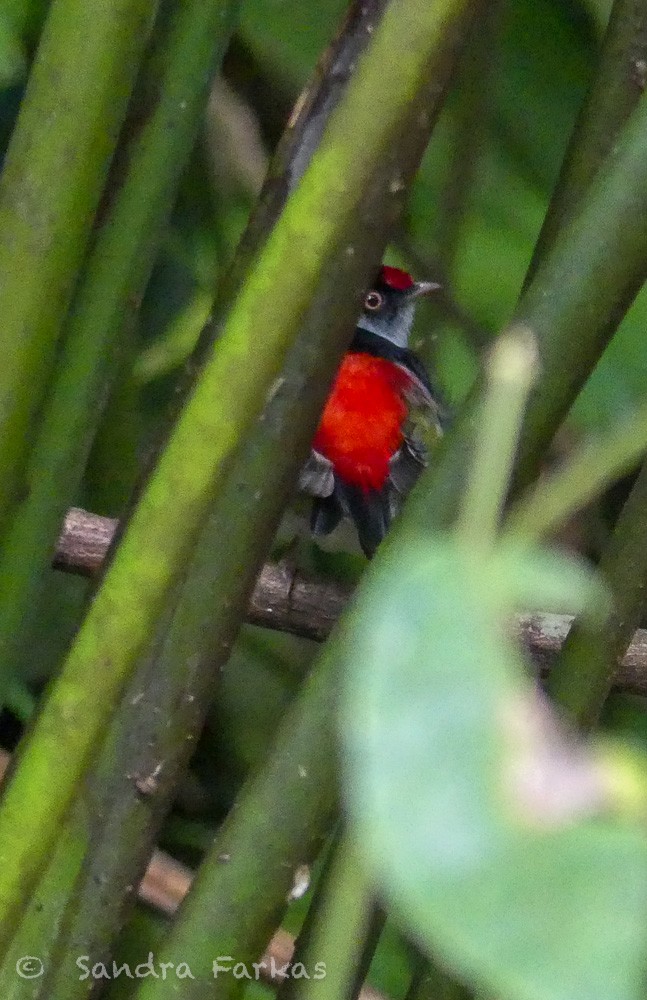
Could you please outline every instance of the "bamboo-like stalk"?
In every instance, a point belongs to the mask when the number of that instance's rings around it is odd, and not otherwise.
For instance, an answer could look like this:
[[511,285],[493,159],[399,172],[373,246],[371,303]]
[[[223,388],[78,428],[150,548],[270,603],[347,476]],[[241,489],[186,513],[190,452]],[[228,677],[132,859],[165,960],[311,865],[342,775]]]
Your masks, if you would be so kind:
[[647,138],[647,96],[644,92],[612,150],[592,181],[587,195],[555,238],[552,250],[538,266],[535,277],[520,301],[514,318],[531,329],[538,340],[541,378],[532,399],[522,434],[518,481],[525,482],[534,474],[545,450],[647,275],[647,164],[643,149]]
[[[130,888],[140,877],[212,696],[219,664],[226,658],[228,645],[237,626],[256,563],[268,548],[297,457],[282,443],[287,434],[298,434],[304,448],[309,438],[304,407],[309,408],[308,424],[313,422],[319,394],[324,392],[332,329],[329,315],[319,313],[323,320],[316,329],[308,323],[286,363],[284,386],[268,405],[249,442],[229,473],[229,486],[200,541],[184,587],[184,599],[174,614],[176,626],[165,640],[162,628],[158,651],[137,670],[105,745],[94,785],[104,790],[93,811],[105,817],[100,831],[94,831],[82,875],[65,906],[65,919],[55,928],[56,938],[43,987],[48,998],[63,996],[68,1000],[84,989],[75,975],[74,954],[80,950],[99,959],[118,929],[133,898]],[[260,217],[270,226],[296,182],[295,157],[305,169],[301,138],[313,113],[320,135],[324,126],[318,92],[330,93],[331,78],[327,71],[288,130],[288,140],[283,142],[258,211],[238,256],[228,288],[238,283],[252,251],[268,234],[258,223]],[[341,92],[339,83],[369,37],[381,3],[355,5],[335,45],[332,87],[336,102]],[[87,569],[96,570],[114,533],[115,522],[101,518],[103,551],[85,533]],[[382,200],[391,174],[384,167],[384,182],[374,185]],[[390,213],[381,202],[376,215],[386,227]],[[83,531],[84,518],[79,511],[67,521]],[[143,799],[140,790],[152,773],[151,792]],[[111,887],[106,894],[97,894],[97,880]],[[178,648],[187,627],[186,649]],[[332,107],[328,100],[323,115],[328,118]],[[277,184],[282,170],[289,180]],[[199,649],[205,662],[198,668]],[[319,386],[318,394],[309,390],[309,385]],[[356,266],[359,254],[347,263]]]
[[7,517],[25,495],[28,457],[36,417],[43,402],[53,362],[60,328],[83,258],[95,212],[157,4],[155,0],[53,0],[0,180],[0,351],[3,361],[0,371],[0,537],[7,527]]
[[[371,183],[363,193],[353,234],[353,254],[342,253],[326,271],[322,287],[303,322],[303,327],[286,360],[280,390],[264,408],[263,417],[232,464],[195,551],[168,631],[148,676],[138,671],[103,755],[97,783],[107,789],[106,820],[100,837],[94,838],[84,883],[75,895],[73,921],[66,935],[71,947],[84,940],[86,952],[93,953],[112,932],[128,885],[140,873],[181,767],[192,747],[185,737],[197,733],[212,695],[217,670],[227,657],[230,644],[244,614],[249,591],[280,516],[298,465],[306,454],[332,371],[353,327],[357,307],[344,291],[364,282],[367,263],[379,255],[425,146],[461,34],[454,34],[431,81],[402,114],[402,138],[374,172]],[[228,916],[229,932],[245,942],[251,956],[271,931],[270,915],[285,906],[285,888],[274,867],[269,900],[255,908],[245,907]],[[315,139],[323,130],[322,116],[331,114],[330,103],[315,100],[303,115],[316,118],[311,126],[293,128],[293,142],[279,154],[287,176],[284,191],[295,187],[298,171],[306,167],[302,142],[306,141],[311,156]],[[334,60],[334,80],[340,76],[340,67],[357,61],[357,36],[371,37],[366,25],[375,22],[378,5],[364,7],[360,21],[351,20]],[[164,766],[144,809],[136,790],[124,775],[153,772],[160,761]],[[110,874],[111,895],[98,906],[93,873]],[[301,845],[289,849],[308,857],[312,847],[308,824],[304,822]],[[60,976],[51,995],[70,997],[75,986]],[[270,188],[272,211],[278,210],[274,186]],[[62,970],[71,966],[62,953],[59,965]],[[132,732],[137,732],[142,742],[133,747]],[[246,240],[243,257],[250,251]]]
[[[54,848],[45,874],[39,885],[38,890],[30,900],[23,919],[18,926],[7,953],[6,960],[0,967],[0,981],[3,997],[7,1000],[45,1000],[48,996],[48,982],[57,936],[63,921],[67,896],[78,880],[81,872],[88,839],[88,827],[99,822],[100,818],[96,813],[91,820],[86,803],[81,803],[66,828],[66,836],[58,841]],[[34,980],[27,980],[15,973],[24,955],[34,955],[42,964],[42,974]],[[75,965],[74,971],[77,978],[80,972]]]
[[19,36],[30,44],[34,43],[41,28],[46,10],[45,0],[3,0],[2,13]]
[[[318,860],[319,871],[314,886],[309,886],[311,894],[308,908],[296,938],[292,959],[294,963],[304,962],[311,948],[313,932],[317,922],[317,916],[328,888],[331,874],[340,844],[340,839],[344,824],[339,822],[320,853]],[[289,976],[284,978],[280,984],[276,994],[276,1000],[293,1000],[297,982],[293,977]],[[306,868],[308,875],[310,870]]]
[[355,995],[354,986],[365,940],[370,928],[373,901],[370,886],[362,866],[357,844],[347,834],[336,847],[315,919],[310,943],[301,960],[307,975],[295,982],[294,997],[298,1000],[311,1000],[315,997],[325,1000],[344,1000]]
[[[140,86],[148,101],[155,95],[151,116],[137,127],[136,138],[125,155],[128,169],[98,236],[70,322],[60,376],[36,450],[34,486],[3,552],[5,576],[13,581],[7,590],[0,635],[5,641],[3,652],[19,647],[25,613],[37,616],[41,565],[46,563],[60,516],[82,473],[86,447],[99,414],[96,396],[102,395],[102,377],[116,351],[114,343],[133,298],[138,298],[147,279],[159,230],[168,214],[179,178],[192,149],[216,63],[220,61],[231,32],[234,4],[196,0],[177,9],[166,29],[158,36]],[[52,996],[57,936],[65,931],[66,893],[71,894],[81,867],[66,855],[79,842],[84,845],[81,857],[87,854],[88,833],[84,803],[79,801],[40,887],[37,898],[50,916],[38,935],[43,956],[48,950],[47,975],[39,984],[40,991]],[[35,939],[34,925],[42,912],[29,909],[12,947],[20,953],[21,941]],[[0,992],[16,985],[11,960],[0,972]],[[78,971],[72,962],[70,972],[78,983]],[[27,556],[27,564],[19,570],[22,557]]]
[[355,70],[358,60],[384,12],[388,0],[352,0],[336,37],[322,55],[311,79],[300,96],[270,164],[260,197],[253,211],[224,284],[220,297],[225,300],[234,294],[255,254],[266,238],[281,212],[288,196],[299,182],[319,143],[328,121]]
[[[13,974],[3,986],[2,996],[8,1000],[18,1000],[28,994],[30,999],[51,996],[48,986],[50,964],[52,957],[49,947],[53,942],[51,923],[59,921],[63,910],[57,903],[55,886],[61,893],[80,870],[86,846],[85,838],[80,838],[74,846],[60,842],[48,870],[47,879],[51,881],[53,891],[47,892],[45,901],[41,890],[30,904],[34,915],[30,923],[29,938],[16,937],[12,943],[9,963]],[[137,892],[138,899],[154,910],[168,917],[174,916],[190,888],[195,875],[192,870],[165,852],[155,849]],[[259,962],[262,979],[269,984],[282,982],[281,973],[294,956],[295,940],[287,931],[280,929],[273,936]],[[34,941],[38,941],[38,958],[42,963],[44,975],[27,981],[16,974],[16,965],[33,947]],[[366,986],[360,993],[360,1000],[384,1000],[380,993]],[[0,783],[11,761],[10,754],[0,749]]]
[[647,463],[643,463],[640,473],[623,508],[612,535],[603,552],[599,569],[614,598],[609,616],[601,624],[578,619],[569,634],[548,681],[548,693],[582,726],[588,729],[597,723],[606,698],[618,673],[623,656],[644,613],[647,581]]
[[[336,804],[334,708],[335,699],[333,662],[329,657],[307,680],[296,701],[281,722],[273,749],[261,771],[251,779],[219,832],[214,845],[201,868],[164,947],[161,960],[175,961],[182,954],[197,978],[187,985],[186,997],[231,996],[241,985],[223,974],[215,985],[212,976],[212,962],[215,957],[229,955],[250,965],[263,946],[267,927],[277,926],[298,868],[320,848],[322,832],[331,826]],[[143,981],[137,993],[138,1000],[155,1000],[164,993],[160,985]]]
[[28,647],[34,623],[39,617],[44,575],[51,560],[61,519],[77,494],[89,450],[121,352],[122,334],[146,285],[162,228],[171,210],[174,194],[195,142],[211,79],[231,33],[236,4],[222,0],[194,1],[180,5],[154,45],[138,88],[152,110],[129,131],[134,138],[120,152],[127,169],[98,231],[64,331],[63,351],[38,431],[29,465],[28,494],[17,512],[0,547],[0,649],[5,681],[19,654]]
[[565,226],[605,157],[611,152],[623,125],[638,101],[644,89],[647,70],[647,9],[641,0],[614,0],[595,75],[577,119],[556,187],[535,248],[527,280],[531,278],[540,260],[552,246],[559,230]]
[[618,423],[605,433],[586,442],[556,469],[546,474],[530,487],[511,508],[506,523],[507,530],[522,540],[533,542],[547,537],[598,496],[617,479],[631,471],[647,449],[647,402],[627,419]]
[[491,551],[496,543],[516,450],[519,432],[528,395],[536,375],[536,350],[533,338],[525,328],[513,328],[498,339],[490,351],[486,368],[484,393],[470,470],[456,528],[457,536],[470,552],[476,555]]
[[[451,154],[446,167],[439,203],[435,211],[434,231],[442,270],[443,284],[452,280],[462,226],[481,158],[487,118],[490,111],[492,74],[497,61],[503,7],[502,0],[491,0],[483,9],[480,17],[475,22],[461,64],[457,69],[456,80],[458,93],[454,106],[454,115],[451,126],[452,132]],[[445,288],[444,304],[451,299]]]
[[[319,149],[257,260],[231,310],[217,348],[204,369],[130,523],[60,676],[24,749],[20,765],[7,788],[0,813],[0,836],[4,866],[0,874],[0,922],[6,936],[46,861],[50,846],[86,766],[92,749],[140,655],[152,639],[157,624],[214,496],[222,485],[225,467],[269,396],[277,392],[276,380],[324,269],[343,253],[364,191],[373,180],[375,167],[399,139],[406,109],[424,84],[448,59],[444,39],[452,36],[457,17],[467,8],[466,0],[448,0],[431,8],[422,0],[401,0],[387,12],[342,101],[332,117]],[[363,285],[376,261],[369,258],[361,270]],[[258,316],[264,316],[264,337],[257,337]],[[377,93],[381,95],[379,116],[375,115]],[[360,148],[355,140],[358,133],[364,138]]]
[[[519,446],[517,482],[520,486],[532,480],[558,427],[590,374],[645,277],[647,254],[647,159],[643,154],[647,135],[647,95],[643,95],[611,155],[606,159],[566,228],[561,230],[516,309],[514,321],[529,328],[536,338],[539,355],[540,381],[531,396]],[[453,522],[464,480],[464,474],[474,429],[481,386],[477,386],[435,454],[432,466],[422,475],[408,502],[412,516],[395,527],[386,545],[395,544],[402,533],[445,527]]]

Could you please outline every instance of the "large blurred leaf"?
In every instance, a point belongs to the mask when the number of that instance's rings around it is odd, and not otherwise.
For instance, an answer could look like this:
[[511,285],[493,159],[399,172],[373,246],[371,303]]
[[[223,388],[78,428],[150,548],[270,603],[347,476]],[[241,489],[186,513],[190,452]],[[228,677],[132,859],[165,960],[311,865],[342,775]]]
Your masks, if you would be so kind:
[[639,820],[621,804],[634,795],[628,754],[619,767],[604,748],[584,749],[566,736],[528,679],[502,617],[515,604],[534,603],[551,592],[555,601],[582,605],[591,585],[583,569],[531,554],[506,552],[482,565],[454,542],[428,543],[382,560],[345,635],[347,679],[344,704],[349,804],[372,872],[411,933],[461,975],[501,997],[527,1000],[628,1000],[639,997],[645,954],[645,921],[647,917],[647,838]]

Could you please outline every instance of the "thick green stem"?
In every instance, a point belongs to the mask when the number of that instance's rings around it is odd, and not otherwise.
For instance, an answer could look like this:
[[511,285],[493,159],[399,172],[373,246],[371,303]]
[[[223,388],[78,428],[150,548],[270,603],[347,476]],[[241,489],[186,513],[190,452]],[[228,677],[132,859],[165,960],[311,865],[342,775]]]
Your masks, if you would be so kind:
[[513,467],[519,433],[529,390],[535,377],[536,349],[532,337],[524,329],[513,329],[498,339],[491,351],[487,366],[483,401],[481,405],[474,451],[457,527],[460,538],[473,554],[481,553],[487,556],[494,545]]
[[[69,903],[48,986],[51,997],[75,995],[73,959],[75,948],[98,959],[122,922],[133,897],[128,887],[139,880],[214,693],[220,667],[227,658],[261,559],[266,554],[292,485],[297,464],[305,454],[330,375],[353,318],[345,304],[341,313],[314,304],[283,369],[284,384],[267,406],[242,451],[235,458],[223,490],[196,547],[169,626],[159,630],[159,648],[137,669],[107,738],[97,772],[97,785],[105,790],[101,807],[106,819],[100,836],[94,836],[82,879]],[[286,200],[297,159],[305,170],[301,138],[314,107],[303,105],[271,169],[275,183],[266,187],[260,207],[240,248],[229,281],[229,290],[241,281],[244,267],[265,238]],[[390,215],[397,208],[384,202],[391,172],[384,166],[374,188],[378,201],[372,214],[384,228],[365,233],[364,246],[350,258],[346,254],[334,269],[330,287],[340,292],[340,281],[355,284],[352,271],[375,244],[385,240]],[[368,38],[367,25],[375,24],[375,11],[366,7],[357,21],[347,24],[336,44],[336,68],[356,62],[358,35]],[[155,780],[154,793],[143,800],[131,776],[152,774],[160,760],[165,764]],[[98,899],[95,880],[100,873],[109,882],[110,894]],[[408,155],[410,174],[425,144],[422,136]],[[327,90],[330,77],[323,75],[314,91]],[[259,216],[268,228],[258,225]]]
[[[347,836],[341,823],[333,842],[326,850],[325,862],[319,875],[306,916],[297,938],[291,964],[293,968],[300,964],[312,977],[317,961],[317,950],[321,943],[322,922],[328,919],[331,899],[338,888],[339,866],[342,854],[348,845],[339,841]],[[386,915],[383,909],[375,905],[373,900],[366,894],[366,907],[368,912],[363,914],[363,934],[358,932],[352,964],[345,985],[345,995],[352,1000],[358,996],[367,976],[386,921]],[[288,974],[281,984],[277,993],[277,1000],[295,1000],[301,991],[302,983],[300,978]]]
[[[130,686],[108,738],[96,781],[106,791],[102,810],[107,818],[89,853],[82,883],[76,888],[56,958],[57,972],[49,982],[49,997],[75,996],[73,949],[100,957],[132,896],[127,890],[140,876],[192,744],[187,738],[198,734],[218,675],[243,616],[251,587],[285,505],[298,466],[305,457],[334,366],[347,343],[357,308],[348,292],[365,282],[367,261],[375,262],[399,213],[406,190],[420,160],[443,95],[442,81],[448,78],[460,32],[450,39],[442,68],[408,107],[403,117],[403,137],[377,169],[362,196],[358,224],[353,227],[354,254],[342,253],[326,271],[320,291],[309,309],[296,343],[291,347],[282,374],[283,381],[239,453],[235,456],[188,568],[171,622],[152,667],[140,668]],[[313,128],[298,121],[278,155],[284,176],[275,165],[273,177],[285,194],[305,165],[303,137],[308,136],[307,154],[312,155]],[[268,915],[286,904],[281,872],[276,872],[272,886],[273,910],[259,897],[240,915],[244,925],[230,930],[242,940],[269,937]],[[366,7],[359,21],[352,20],[337,45],[334,83],[341,65],[356,63],[358,36],[371,37],[366,25],[375,24],[375,12]],[[160,761],[164,763],[144,804],[131,775],[152,774]],[[331,114],[330,103],[316,100],[302,112],[306,119],[315,114],[317,130],[322,131],[321,114]],[[96,875],[109,880],[110,896],[97,898]],[[266,190],[273,213],[279,209],[275,185]],[[304,825],[302,856],[308,856],[308,825]],[[240,252],[247,261],[253,240],[246,239]],[[254,240],[263,240],[263,230],[253,223]],[[393,192],[392,176],[401,178],[397,192]],[[323,77],[320,87],[328,94],[328,77]],[[271,216],[267,205],[260,213],[267,221]],[[243,270],[239,261],[232,279]]]
[[[139,879],[216,690],[219,669],[226,662],[258,569],[273,536],[293,480],[296,466],[304,457],[332,367],[347,336],[350,317],[342,314],[334,323],[332,312],[314,308],[284,370],[284,384],[266,409],[255,433],[235,460],[224,487],[197,544],[166,633],[161,629],[160,647],[147,664],[139,668],[127,690],[119,713],[109,732],[96,775],[96,783],[103,791],[101,810],[106,820],[89,847],[83,879],[70,903],[46,996],[68,1000],[83,990],[75,977],[74,954],[82,945],[82,952],[98,958],[116,931],[132,898],[127,888]],[[150,794],[142,796],[138,786],[163,763]],[[110,892],[104,897],[97,893],[96,876],[106,877]],[[345,273],[339,268],[330,287],[338,290]],[[249,924],[254,913],[246,912],[243,919]],[[292,436],[292,447],[284,446],[288,435]]]
[[354,987],[366,937],[370,926],[373,900],[371,890],[360,862],[361,856],[355,843],[347,835],[336,848],[330,870],[314,921],[310,944],[301,960],[308,977],[297,980],[294,995],[299,1000],[343,1000],[354,995]]
[[[315,886],[311,889],[311,897],[307,911],[295,941],[291,964],[305,961],[310,951],[319,908],[326,893],[343,832],[342,824],[338,823],[334,832],[321,852],[318,860],[320,867]],[[297,980],[290,976],[286,976],[280,983],[276,995],[276,1000],[294,1000],[297,984]]]
[[[215,351],[208,360],[124,536],[60,676],[23,751],[21,763],[6,790],[0,815],[0,923],[6,936],[45,863],[48,851],[90,758],[94,746],[140,656],[153,639],[157,624],[212,502],[223,484],[225,468],[268,398],[278,392],[282,365],[319,283],[321,273],[348,245],[348,233],[357,223],[356,213],[377,166],[400,141],[408,105],[447,63],[457,19],[468,9],[467,0],[446,0],[431,7],[423,0],[398,0],[390,6],[329,125],[307,171],[258,258],[232,308]],[[368,260],[363,271],[363,285],[375,262]],[[263,337],[258,337],[258,316],[264,319]],[[380,94],[380,116],[375,116],[376,94]]]
[[631,418],[613,427],[607,433],[584,444],[560,467],[542,477],[520,497],[510,511],[506,526],[508,531],[529,542],[544,538],[575,514],[618,478],[632,470],[647,448],[647,405],[643,405]]
[[453,979],[443,970],[428,959],[418,955],[418,966],[404,1000],[471,1000],[473,993],[464,986]]
[[435,215],[434,229],[443,273],[451,282],[465,214],[468,206],[474,180],[479,170],[479,153],[483,143],[485,125],[489,112],[490,84],[496,61],[493,55],[497,50],[503,0],[491,0],[484,7],[475,22],[456,76],[455,88],[457,92],[452,123],[451,153],[445,171],[445,180]]
[[647,463],[644,463],[600,561],[599,569],[613,596],[612,611],[605,621],[597,625],[582,619],[575,623],[549,676],[547,687],[550,694],[581,726],[589,728],[595,725],[610,689],[620,660],[644,614],[647,580]]
[[22,39],[32,43],[36,40],[46,14],[47,0],[3,0],[2,13],[7,20]]
[[[79,879],[87,846],[90,826],[101,821],[96,812],[90,820],[86,801],[82,801],[76,807],[66,829],[66,834],[56,845],[44,876],[31,899],[27,910],[8,951],[6,960],[0,967],[0,995],[6,1000],[47,1000],[51,995],[48,991],[49,974],[57,935],[62,923],[67,898]],[[23,978],[17,974],[18,963],[26,955],[31,955],[42,964],[42,974],[33,979]],[[74,964],[73,971],[78,981],[79,970]],[[77,948],[75,958],[81,953]]]
[[0,350],[3,361],[0,370],[0,537],[6,528],[8,515],[27,491],[26,469],[36,421],[46,393],[59,331],[83,258],[97,206],[157,4],[154,0],[53,0],[0,180]]
[[137,122],[137,129],[123,156],[127,169],[99,230],[64,332],[63,350],[27,471],[28,494],[19,506],[0,550],[0,656],[7,673],[28,646],[34,622],[40,615],[39,599],[64,514],[76,497],[89,450],[120,355],[121,334],[146,286],[162,227],[168,218],[179,179],[190,155],[206,101],[209,83],[230,36],[236,4],[221,0],[191,0],[180,5],[154,47],[138,89],[153,106],[147,120]]
[[564,228],[607,154],[611,151],[625,122],[638,101],[644,88],[647,63],[647,9],[642,0],[614,0],[595,76],[577,120],[559,178],[534,253],[528,276],[529,281],[540,260],[552,246],[559,230]]
[[577,393],[584,383],[645,278],[647,254],[647,159],[644,154],[647,137],[647,94],[644,94],[617,143],[591,184],[588,194],[565,228],[556,237],[551,253],[540,263],[533,281],[519,303],[514,319],[528,326],[537,337],[542,377],[534,393],[522,436],[519,478],[524,483],[536,472],[541,455],[561,423]]
[[3,0],[0,10],[0,37],[2,48],[2,58],[0,68],[0,88],[15,86],[22,83],[28,72],[28,51],[34,47],[46,16],[47,0]]
[[[557,429],[594,367],[643,280],[647,269],[647,158],[644,153],[647,136],[647,94],[642,97],[613,152],[608,157],[576,211],[569,226],[561,230],[551,251],[545,256],[529,288],[521,297],[514,319],[535,334],[540,358],[540,380],[530,399],[519,448],[517,483],[524,485],[534,477]],[[480,385],[476,387],[434,457],[434,464],[421,478],[407,503],[412,513],[402,530],[419,531],[429,527],[448,527],[454,520],[476,422]],[[387,544],[393,544],[401,533],[397,526]]]
[[[196,978],[182,984],[185,999],[227,996],[242,985],[230,975],[221,974],[214,984],[211,962],[219,956],[232,956],[234,961],[245,961],[251,969],[281,918],[297,869],[316,855],[323,834],[331,826],[336,802],[333,665],[330,658],[313,673],[279,726],[275,746],[260,773],[251,780],[221,829],[203,865],[159,958],[163,961],[187,961]],[[165,995],[162,982],[143,980],[137,994],[138,1000],[158,1000]]]

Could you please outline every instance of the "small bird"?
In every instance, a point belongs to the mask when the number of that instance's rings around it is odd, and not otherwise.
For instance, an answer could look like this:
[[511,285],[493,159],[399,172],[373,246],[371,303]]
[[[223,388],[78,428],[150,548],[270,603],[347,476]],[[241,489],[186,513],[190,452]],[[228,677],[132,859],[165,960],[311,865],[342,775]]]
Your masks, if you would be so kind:
[[441,434],[445,416],[439,396],[422,362],[408,346],[417,298],[439,289],[438,283],[414,281],[406,271],[382,265],[371,288],[367,292],[351,346],[341,362],[313,441],[311,454],[300,475],[299,488],[315,497],[311,517],[311,532],[318,537],[329,534],[345,516],[354,522],[363,552],[371,558],[426,463],[426,447],[413,436],[409,424],[414,410],[423,409]]

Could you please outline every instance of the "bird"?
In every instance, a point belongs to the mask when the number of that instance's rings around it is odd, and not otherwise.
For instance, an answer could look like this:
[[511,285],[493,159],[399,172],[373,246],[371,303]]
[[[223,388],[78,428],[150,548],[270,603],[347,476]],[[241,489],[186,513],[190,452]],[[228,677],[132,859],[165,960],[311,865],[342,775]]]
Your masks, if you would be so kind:
[[446,408],[422,361],[408,346],[417,298],[440,289],[440,284],[428,281],[415,282],[408,272],[392,266],[382,265],[366,294],[351,345],[340,363],[312,443],[310,455],[300,473],[299,488],[313,497],[310,528],[315,538],[330,534],[344,517],[354,522],[360,545],[365,555],[371,559],[427,461],[427,449],[411,428],[411,418],[416,411],[422,411],[440,435],[447,420]]

